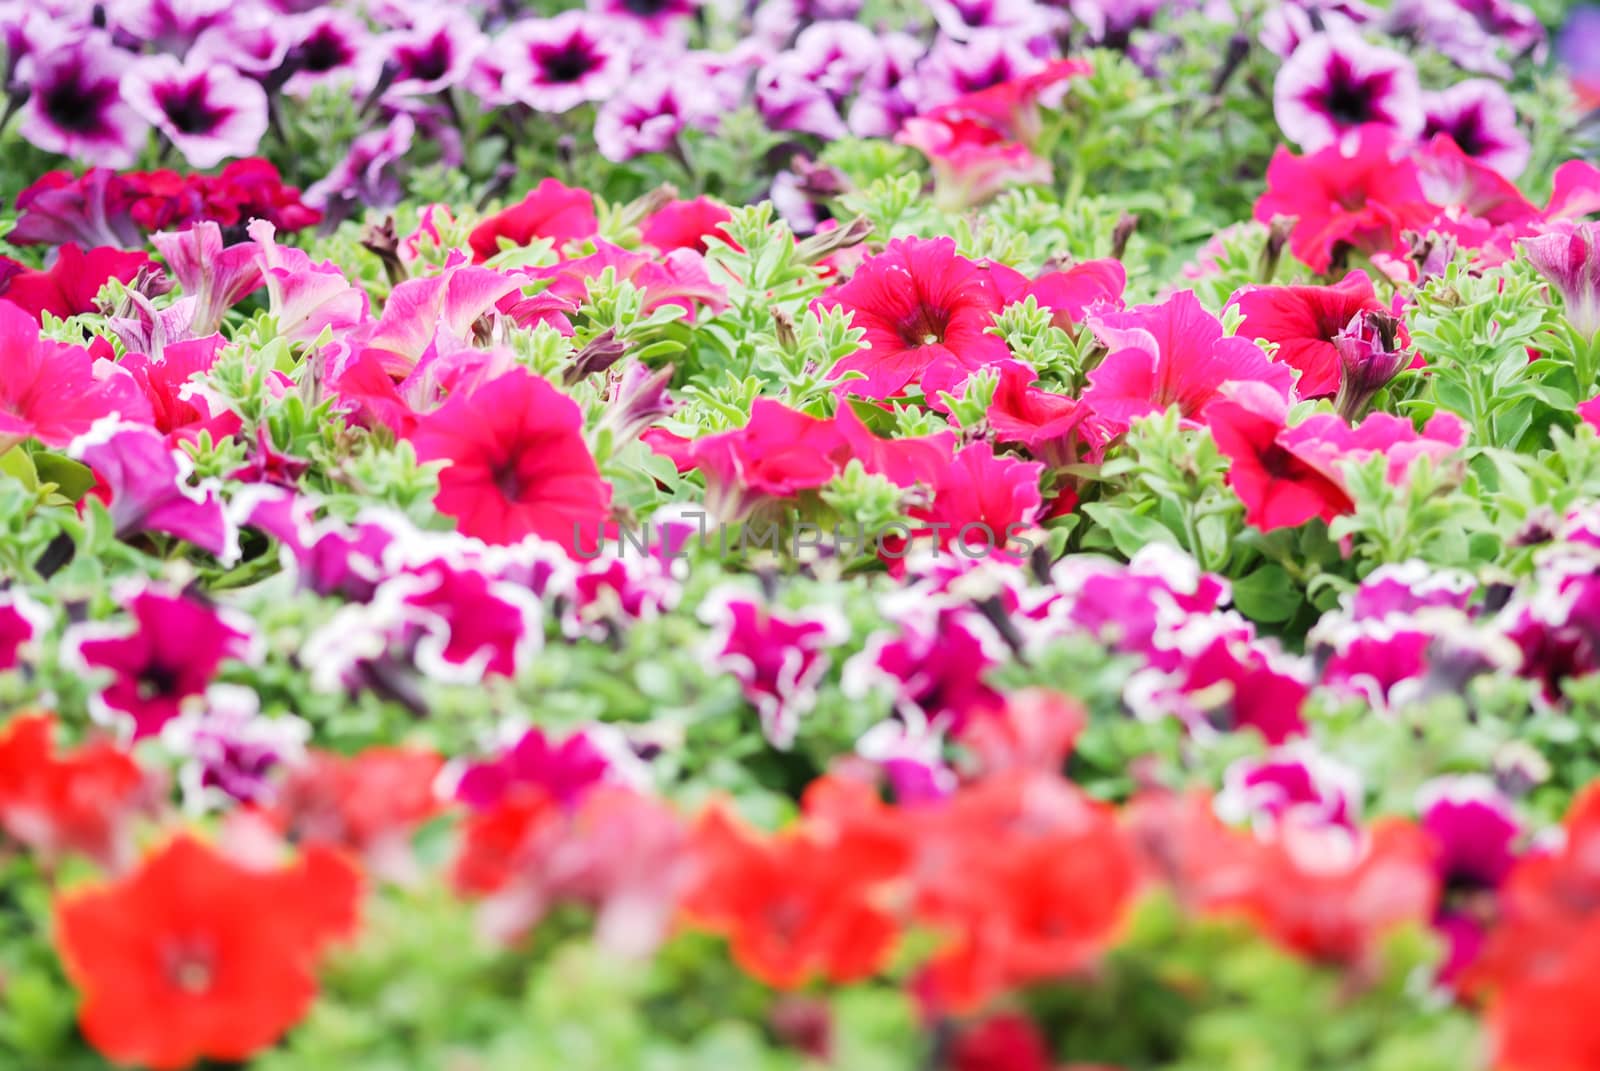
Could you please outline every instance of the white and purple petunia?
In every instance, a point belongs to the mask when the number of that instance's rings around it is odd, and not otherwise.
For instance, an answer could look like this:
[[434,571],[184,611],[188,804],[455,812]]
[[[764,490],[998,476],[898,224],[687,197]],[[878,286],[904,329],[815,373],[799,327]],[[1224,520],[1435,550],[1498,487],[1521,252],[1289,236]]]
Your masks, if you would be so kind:
[[789,611],[773,607],[749,593],[731,590],[709,597],[700,614],[714,630],[707,644],[708,662],[738,680],[746,700],[757,709],[764,735],[773,746],[784,750],[792,745],[802,717],[815,705],[817,686],[830,664],[827,650],[843,642],[849,635],[845,621],[829,608]]
[[497,39],[487,60],[500,71],[500,96],[541,112],[559,115],[585,103],[607,99],[630,77],[629,46],[603,16],[580,11],[567,11],[550,18],[529,20],[516,24]]
[[249,156],[255,152],[268,124],[268,99],[260,83],[238,73],[230,67],[198,60],[180,61],[170,56],[155,56],[140,61],[124,80],[123,92],[130,106],[168,138],[193,168],[210,168],[229,158]]
[[1409,58],[1351,35],[1324,33],[1306,40],[1278,72],[1274,89],[1274,111],[1284,135],[1308,153],[1337,143],[1363,126],[1387,127],[1401,141],[1411,141],[1421,132],[1425,119],[1416,69]]
[[1510,179],[1516,179],[1527,166],[1531,153],[1530,141],[1520,128],[1515,107],[1504,87],[1492,79],[1467,79],[1441,91],[1424,93],[1425,124],[1422,134],[1424,141],[1442,134],[1449,136],[1465,154]]
[[103,33],[91,32],[27,54],[18,65],[17,80],[31,89],[21,113],[20,131],[29,144],[91,165],[120,168],[132,165],[145,141],[149,125],[122,96],[121,83],[132,62],[130,55],[114,47]]
[[274,801],[274,772],[302,757],[311,734],[310,724],[288,713],[269,717],[260,710],[260,697],[252,687],[217,683],[207,687],[203,701],[164,725],[160,736],[165,747],[185,759],[179,775],[186,805],[195,812],[239,803],[269,805]]

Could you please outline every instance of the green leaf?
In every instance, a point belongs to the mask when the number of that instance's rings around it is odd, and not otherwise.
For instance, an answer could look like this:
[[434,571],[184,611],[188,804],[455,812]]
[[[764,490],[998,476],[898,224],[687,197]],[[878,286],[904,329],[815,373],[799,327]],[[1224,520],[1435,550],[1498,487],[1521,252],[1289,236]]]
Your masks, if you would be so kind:
[[13,448],[0,456],[0,472],[15,479],[30,491],[37,490],[40,483],[39,476],[33,460],[26,450],[19,446]]
[[59,494],[74,503],[82,498],[95,483],[94,473],[84,464],[60,454],[46,452],[34,455],[32,459],[38,478],[41,482],[55,484]]
[[1290,620],[1302,605],[1303,597],[1299,588],[1279,564],[1266,563],[1245,576],[1233,582],[1233,601],[1239,611],[1253,620],[1265,623],[1276,623]]

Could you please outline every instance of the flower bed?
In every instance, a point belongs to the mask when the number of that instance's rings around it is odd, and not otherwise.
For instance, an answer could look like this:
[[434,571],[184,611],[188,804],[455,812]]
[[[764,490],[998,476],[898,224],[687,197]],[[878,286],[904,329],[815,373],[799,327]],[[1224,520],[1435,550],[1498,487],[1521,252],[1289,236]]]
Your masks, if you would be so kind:
[[1600,1046],[1600,169],[1594,165],[1595,11],[1459,0],[1250,4],[840,0],[489,5],[119,0],[7,8],[0,344],[0,1067],[602,1069],[1589,1071]]

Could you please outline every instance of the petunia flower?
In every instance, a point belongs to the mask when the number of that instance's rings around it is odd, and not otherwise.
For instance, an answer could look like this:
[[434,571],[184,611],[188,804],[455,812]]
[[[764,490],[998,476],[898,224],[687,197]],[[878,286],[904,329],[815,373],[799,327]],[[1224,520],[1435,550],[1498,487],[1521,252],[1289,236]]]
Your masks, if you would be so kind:
[[132,820],[155,799],[144,772],[129,754],[104,740],[91,741],[69,751],[57,748],[53,740],[56,722],[51,715],[22,713],[11,718],[0,731],[0,832],[53,863],[67,853],[80,853],[109,868],[124,865],[133,849]]
[[502,239],[516,247],[523,247],[540,238],[550,238],[558,247],[568,241],[592,237],[597,231],[593,195],[585,190],[571,188],[552,178],[545,178],[521,201],[484,220],[472,230],[469,240],[476,262],[486,260],[500,252]]
[[721,113],[719,102],[710,86],[694,76],[644,75],[628,80],[600,107],[595,118],[594,138],[601,155],[612,162],[624,162],[641,154],[673,151],[680,134],[689,129],[713,129]]
[[1367,127],[1354,135],[1354,146],[1330,145],[1313,154],[1297,157],[1280,145],[1268,168],[1266,193],[1257,201],[1253,218],[1266,224],[1281,216],[1295,219],[1289,242],[1292,252],[1315,272],[1327,272],[1347,250],[1403,257],[1402,231],[1418,229],[1432,221],[1438,210],[1424,195],[1417,166],[1411,159],[1394,157],[1392,135],[1382,127]]
[[560,114],[589,102],[607,100],[630,76],[628,47],[605,17],[580,11],[566,11],[549,18],[521,20],[496,38],[492,62],[498,62],[504,71],[499,90],[506,100],[524,105],[537,112]]
[[817,686],[831,664],[827,651],[845,641],[850,633],[845,622],[825,607],[794,613],[767,605],[746,593],[726,591],[707,599],[700,616],[714,628],[705,651],[710,664],[736,678],[747,701],[756,708],[763,734],[772,746],[785,750],[793,744],[801,718],[814,706]]
[[276,243],[274,226],[263,219],[249,224],[248,232],[255,245],[269,300],[269,309],[276,319],[279,333],[293,341],[311,341],[328,328],[337,331],[354,326],[367,316],[369,301],[364,290],[351,284],[342,271],[330,262],[315,264],[304,251]]
[[1010,140],[991,126],[972,120],[947,120],[915,116],[906,120],[895,141],[920,150],[930,161],[934,176],[936,201],[945,208],[957,210],[986,202],[1008,187],[1047,184],[1052,180],[1050,162],[1035,156],[1026,145]]
[[582,414],[575,402],[532,373],[517,369],[466,394],[453,395],[442,408],[424,417],[411,438],[421,461],[447,460],[435,504],[441,513],[456,518],[460,531],[492,543],[513,543],[533,534],[571,550],[597,545],[610,511],[611,486],[601,478],[582,434]]
[[605,753],[587,733],[581,730],[559,739],[536,726],[529,728],[493,758],[467,764],[459,772],[455,780],[454,797],[478,812],[491,810],[509,796],[533,787],[567,810],[574,809],[588,792],[612,776],[611,764]]
[[697,13],[701,7],[701,0],[589,0],[589,8],[593,11],[616,18],[637,21],[642,28],[654,34],[660,34],[676,23],[684,21]]
[[122,82],[122,91],[129,105],[170,140],[192,168],[210,168],[231,157],[246,157],[255,152],[268,124],[268,100],[261,83],[239,74],[229,66],[207,65],[199,61],[180,62],[169,55],[143,58]]
[[444,7],[422,11],[408,28],[390,32],[385,39],[388,61],[396,72],[388,92],[397,96],[420,96],[437,93],[461,82],[467,75],[474,60],[487,44],[473,17],[460,10]]
[[0,298],[27,311],[38,320],[45,311],[60,319],[97,311],[96,298],[103,286],[112,279],[128,284],[143,269],[153,264],[144,253],[102,247],[84,251],[72,242],[59,247],[52,263],[44,270],[25,269],[14,274],[0,286]]
[[1423,130],[1424,114],[1415,68],[1408,58],[1352,35],[1319,34],[1304,42],[1278,71],[1274,87],[1274,113],[1286,137],[1310,153],[1338,143],[1364,126],[1373,125],[1390,131],[1398,142],[1415,138]]
[[304,97],[320,86],[346,85],[353,93],[363,94],[371,90],[376,82],[383,63],[381,41],[374,37],[359,17],[346,10],[325,8],[304,14],[290,21],[286,32],[292,43],[284,60],[289,73],[282,90],[292,97]]
[[31,145],[90,164],[114,168],[131,166],[144,143],[148,126],[122,97],[121,84],[131,61],[127,53],[115,48],[105,34],[95,31],[63,41],[46,50],[28,54],[18,66],[17,78],[31,90],[21,113],[20,132]]
[[1501,83],[1488,79],[1467,79],[1441,91],[1424,93],[1422,98],[1426,118],[1421,134],[1423,140],[1430,141],[1439,134],[1448,135],[1466,155],[1484,164],[1509,179],[1516,179],[1526,167],[1531,154],[1528,138],[1519,127],[1515,106]]
[[975,30],[963,42],[944,35],[939,36],[913,74],[902,83],[902,90],[920,112],[926,112],[970,94],[1017,81],[1047,68],[1050,62],[1030,51],[1025,40],[996,29]]
[[1522,239],[1521,246],[1528,260],[1562,297],[1568,321],[1580,335],[1591,338],[1600,333],[1600,227],[1589,222],[1550,230],[1546,233]]
[[119,370],[111,369],[103,379],[88,352],[81,347],[42,339],[34,319],[16,307],[0,300],[0,454],[28,438],[36,438],[48,446],[64,447],[98,420],[121,412],[132,418],[148,418],[149,411],[132,379]]
[[0,673],[15,669],[27,658],[31,659],[35,641],[49,625],[50,617],[49,612],[19,589],[11,589],[0,593]]
[[96,686],[89,700],[90,712],[97,720],[129,727],[134,741],[155,734],[180,713],[184,702],[202,695],[225,660],[250,658],[253,648],[248,623],[181,594],[152,586],[138,588],[120,600],[132,623],[94,622],[70,626],[62,639],[64,663],[95,681],[109,671],[110,679]]
[[301,759],[311,726],[293,715],[266,716],[261,712],[259,695],[251,688],[237,685],[213,684],[206,691],[203,707],[182,714],[164,725],[161,735],[164,747],[184,760],[179,777],[187,804],[197,812],[215,806],[229,807],[236,803],[270,805],[276,796],[275,776],[286,766]]
[[978,265],[957,254],[953,239],[905,239],[890,241],[882,253],[865,261],[847,283],[829,290],[818,300],[822,308],[841,308],[850,313],[853,325],[865,331],[862,350],[837,362],[828,374],[834,379],[852,371],[864,373],[865,378],[840,383],[839,391],[875,398],[894,398],[919,385],[923,373],[938,362],[969,371],[1008,357],[1005,342],[988,332],[1001,305],[991,281]]
[[1317,516],[1328,522],[1352,509],[1354,504],[1336,476],[1306,457],[1299,456],[1283,439],[1287,409],[1279,397],[1251,383],[1211,405],[1207,413],[1212,435],[1221,453],[1231,461],[1226,479],[1245,505],[1245,523],[1264,531],[1298,526]]
[[663,252],[688,247],[704,255],[708,250],[707,239],[713,237],[732,245],[724,227],[731,218],[730,208],[702,195],[691,200],[676,200],[668,202],[645,219],[641,225],[641,240]]
[[203,431],[209,433],[215,444],[238,433],[242,425],[240,418],[192,380],[214,365],[224,341],[219,334],[165,345],[159,358],[139,352],[126,353],[118,364],[131,376],[150,406],[152,427],[167,436],[169,446],[193,440]]
[[1359,419],[1375,394],[1391,381],[1412,357],[1406,350],[1408,343],[1403,322],[1382,309],[1361,311],[1334,339],[1333,345],[1339,357],[1340,377],[1335,409],[1350,422]]
[[269,1047],[306,1014],[317,994],[315,967],[327,945],[354,932],[361,881],[358,871],[338,853],[313,846],[288,865],[257,869],[235,863],[186,832],[166,843],[131,873],[111,883],[76,887],[55,897],[54,931],[67,974],[80,993],[79,1026],[90,1045],[111,1061],[157,1068],[183,1068],[201,1060],[240,1062]]
[[160,433],[146,424],[129,424],[110,416],[96,422],[92,428],[72,442],[69,453],[94,471],[100,482],[91,492],[105,501],[120,538],[142,532],[160,532],[191,543],[213,554],[224,564],[231,564],[238,556],[238,533],[226,514],[215,479],[193,487],[188,481],[194,465],[183,450],[174,450]]
[[[1359,314],[1385,311],[1367,274],[1355,270],[1335,285],[1248,287],[1229,299],[1244,314],[1238,334],[1277,344],[1276,359],[1300,372],[1295,391],[1303,398],[1319,398],[1335,394],[1341,383],[1341,359],[1334,341]],[[1397,342],[1404,348],[1408,340],[1401,327]]]
[[1163,411],[1175,404],[1185,419],[1200,420],[1210,404],[1220,398],[1224,383],[1257,381],[1279,397],[1288,397],[1293,375],[1288,365],[1273,362],[1249,339],[1225,335],[1220,321],[1208,314],[1192,291],[1180,291],[1163,303],[1092,317],[1089,325],[1110,351],[1089,377],[1090,385],[1081,399],[1095,415],[1114,426],[1125,427],[1134,418]]
[[1483,909],[1491,904],[1516,864],[1523,830],[1511,802],[1486,776],[1459,775],[1434,779],[1419,789],[1418,808],[1422,827],[1437,847],[1436,866],[1443,895],[1433,926],[1447,941],[1448,957],[1440,969],[1441,981],[1450,982],[1461,976],[1476,959],[1487,937]]
[[877,891],[905,870],[909,849],[902,838],[856,835],[832,841],[797,828],[771,835],[758,834],[718,807],[707,811],[694,830],[694,853],[704,864],[683,906],[689,924],[728,936],[731,955],[743,970],[768,985],[785,989],[798,987],[816,974],[840,985],[869,977],[885,963],[895,944],[900,927]]
[[186,294],[196,299],[190,329],[197,336],[210,335],[221,325],[225,312],[264,284],[257,246],[252,241],[225,246],[220,227],[213,221],[201,221],[178,233],[164,232],[152,236],[151,241]]

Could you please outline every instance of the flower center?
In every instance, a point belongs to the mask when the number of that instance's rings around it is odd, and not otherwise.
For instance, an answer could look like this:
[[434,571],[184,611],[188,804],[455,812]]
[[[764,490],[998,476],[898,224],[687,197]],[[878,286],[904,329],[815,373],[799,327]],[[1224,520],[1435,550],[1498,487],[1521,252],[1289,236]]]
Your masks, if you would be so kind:
[[170,668],[159,663],[152,663],[142,668],[137,679],[137,692],[140,699],[146,701],[173,694],[177,688],[178,681],[176,672]]
[[924,303],[920,303],[897,324],[897,332],[906,345],[913,348],[941,344],[944,340],[949,318],[945,311],[933,308]]
[[324,73],[346,65],[353,58],[344,43],[332,29],[324,27],[305,41],[301,49],[302,69],[312,73]]
[[1374,87],[1369,81],[1361,79],[1345,63],[1337,63],[1328,73],[1328,80],[1323,99],[1323,105],[1329,114],[1341,127],[1358,126],[1375,118],[1373,105]]
[[189,995],[200,995],[209,990],[214,980],[215,970],[214,957],[210,950],[208,942],[197,940],[183,940],[165,949],[165,974],[174,987]]
[[449,43],[443,35],[437,35],[425,47],[404,56],[410,77],[419,81],[430,82],[441,78],[449,71]]
[[87,133],[99,130],[103,126],[102,115],[106,94],[97,87],[93,87],[69,80],[48,89],[43,95],[43,110],[57,126],[72,132]]
[[201,78],[181,87],[176,87],[161,98],[161,105],[164,113],[178,131],[187,134],[200,134],[209,132],[215,128],[225,116],[226,112],[207,101],[205,80]]
[[596,56],[589,42],[582,37],[575,37],[559,47],[543,52],[538,58],[546,82],[562,84],[577,82],[593,70],[596,65]]
[[508,502],[520,502],[525,486],[514,458],[492,468],[491,475],[494,485]]

